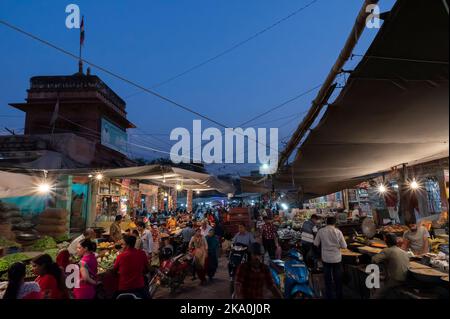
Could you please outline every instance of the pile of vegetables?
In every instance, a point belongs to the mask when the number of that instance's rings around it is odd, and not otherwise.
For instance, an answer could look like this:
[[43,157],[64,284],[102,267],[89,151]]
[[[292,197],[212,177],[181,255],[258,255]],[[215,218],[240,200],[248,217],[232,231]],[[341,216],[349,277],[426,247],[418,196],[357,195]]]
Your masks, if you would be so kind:
[[4,247],[17,248],[21,248],[21,245],[19,243],[2,238],[0,238],[0,247]]
[[114,265],[114,263],[118,254],[117,252],[113,251],[109,252],[111,253],[108,252],[107,251],[103,257],[98,257],[97,260],[98,264],[99,272],[103,272],[107,270],[112,268]]
[[[33,270],[33,268],[31,264],[27,265],[26,266],[26,273],[25,278],[28,279],[35,278],[36,276]],[[6,272],[0,277],[0,281],[7,281],[8,279],[8,273]]]
[[57,248],[50,248],[52,249],[47,249],[42,252],[49,255],[53,258],[51,259],[56,262],[56,258],[59,251],[59,249]]
[[21,262],[29,259],[31,258],[27,255],[22,253],[16,253],[8,255],[7,255],[1,258],[0,259],[0,272],[8,270],[9,267],[13,264],[17,262]]
[[36,251],[44,251],[44,250],[57,248],[57,244],[55,240],[52,237],[48,236],[44,236],[44,237],[36,241],[30,248],[31,250]]
[[70,241],[70,236],[66,234],[65,235],[59,236],[54,238],[54,240],[58,243],[64,242],[66,241]]

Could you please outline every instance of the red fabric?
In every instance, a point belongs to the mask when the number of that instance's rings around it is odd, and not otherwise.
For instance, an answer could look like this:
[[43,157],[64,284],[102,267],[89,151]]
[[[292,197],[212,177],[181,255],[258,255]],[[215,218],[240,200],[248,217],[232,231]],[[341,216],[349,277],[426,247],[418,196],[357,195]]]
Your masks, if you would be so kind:
[[148,265],[148,260],[146,255],[144,251],[133,248],[127,248],[123,253],[119,254],[115,261],[114,268],[119,274],[119,285],[118,289],[121,291],[128,290],[139,289],[145,287],[144,276],[144,272]]
[[67,249],[64,249],[58,254],[56,258],[56,262],[63,271],[64,273],[66,269],[66,268],[70,263],[70,254]]
[[58,286],[58,284],[55,278],[51,275],[46,274],[48,275],[39,276],[36,280],[36,281],[39,285],[41,289],[41,298],[56,299],[61,299],[65,298],[63,293]]
[[236,277],[236,282],[240,283],[242,287],[242,294],[244,299],[264,299],[264,286],[269,287],[275,284],[274,283],[269,269],[266,265],[262,264],[256,269],[251,266],[250,263],[246,263],[240,265],[237,270]]
[[385,199],[386,207],[396,207],[398,201],[397,194],[395,191],[391,191],[387,193],[384,198]]
[[41,299],[42,297],[41,293],[37,292],[32,292],[28,294],[23,297],[22,299],[27,300],[32,300]]

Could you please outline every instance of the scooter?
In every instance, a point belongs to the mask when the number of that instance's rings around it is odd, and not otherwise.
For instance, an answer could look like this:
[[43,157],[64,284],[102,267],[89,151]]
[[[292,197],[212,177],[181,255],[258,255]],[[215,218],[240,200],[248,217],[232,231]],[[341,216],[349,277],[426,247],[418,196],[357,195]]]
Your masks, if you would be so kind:
[[234,281],[236,272],[239,265],[244,263],[247,261],[248,257],[248,247],[245,245],[239,243],[231,245],[231,248],[229,256],[228,269],[230,280],[230,290],[232,295],[234,292]]
[[166,287],[170,289],[170,293],[172,294],[182,285],[187,274],[192,273],[192,259],[191,255],[187,254],[180,254],[172,258],[166,259],[162,261],[160,267],[156,271],[156,273],[151,280],[149,284],[149,292],[152,299],[157,289],[161,286]]
[[284,295],[284,298],[289,299],[307,299],[314,298],[314,293],[310,286],[310,280],[309,271],[303,259],[303,256],[295,249],[291,249],[288,253],[286,261],[280,260],[272,260],[269,265],[271,273],[275,283]]

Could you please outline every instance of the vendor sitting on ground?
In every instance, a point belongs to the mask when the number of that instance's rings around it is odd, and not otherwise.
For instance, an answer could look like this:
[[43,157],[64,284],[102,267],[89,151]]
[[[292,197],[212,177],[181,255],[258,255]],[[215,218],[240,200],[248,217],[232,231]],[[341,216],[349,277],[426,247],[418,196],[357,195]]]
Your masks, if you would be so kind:
[[96,233],[95,232],[92,228],[88,228],[85,232],[73,240],[67,249],[68,251],[71,255],[75,255],[77,254],[77,250],[78,244],[82,242],[85,239],[90,239],[91,241],[95,241],[96,237]]
[[117,215],[115,218],[115,220],[110,227],[110,232],[109,234],[112,241],[116,242],[121,240],[122,238],[122,233],[120,225],[123,217],[121,216],[123,215]]
[[376,293],[375,298],[382,298],[386,297],[386,294],[389,293],[392,288],[400,286],[406,280],[408,272],[409,262],[409,258],[407,253],[403,250],[397,246],[397,236],[391,233],[385,234],[385,241],[388,247],[384,249],[379,253],[372,257],[372,262],[377,264],[382,263],[385,265],[386,275],[385,285],[381,290]]
[[415,223],[408,224],[409,230],[405,232],[403,237],[404,241],[404,246],[402,247],[406,250],[411,249],[415,255],[421,255],[429,253],[429,243],[428,238],[430,238],[430,235],[427,229],[423,226],[419,226]]

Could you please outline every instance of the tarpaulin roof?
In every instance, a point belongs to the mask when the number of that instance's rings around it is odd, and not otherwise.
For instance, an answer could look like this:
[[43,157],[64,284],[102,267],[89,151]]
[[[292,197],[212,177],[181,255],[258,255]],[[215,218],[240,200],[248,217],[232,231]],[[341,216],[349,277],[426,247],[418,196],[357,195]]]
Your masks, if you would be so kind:
[[319,124],[310,133],[298,151],[292,166],[284,169],[277,177],[277,188],[294,183],[297,187],[301,187],[306,197],[317,197],[357,185],[366,175],[387,170],[392,167],[405,163],[409,165],[445,157],[449,154],[449,132],[448,57],[449,53],[448,12],[443,1],[417,1],[399,0],[395,5],[383,24],[371,46],[349,78],[347,83],[333,104],[328,107]]
[[4,198],[24,196],[28,196],[37,194],[37,187],[39,183],[39,178],[32,176],[22,174],[6,172],[0,171],[0,198]]
[[[147,180],[158,185],[175,188],[178,184],[183,188],[181,189],[199,191],[216,190],[225,194],[230,193],[234,193],[234,189],[233,185],[221,180],[214,176],[205,173],[201,173],[175,167],[159,165],[144,165],[146,166],[129,167],[125,168],[107,169],[99,171],[103,176],[111,178],[125,178],[143,180]],[[78,176],[93,174],[92,169],[76,169],[72,170],[55,170],[50,172],[69,175],[80,175]]]

